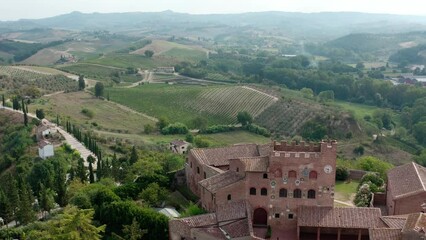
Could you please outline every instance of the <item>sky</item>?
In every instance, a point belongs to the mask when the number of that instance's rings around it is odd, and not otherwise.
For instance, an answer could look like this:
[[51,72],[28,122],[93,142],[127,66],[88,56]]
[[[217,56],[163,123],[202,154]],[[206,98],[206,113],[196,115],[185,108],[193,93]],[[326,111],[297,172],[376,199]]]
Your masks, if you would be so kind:
[[54,16],[67,13],[74,11],[78,11],[86,13],[99,12],[103,13],[114,12],[155,12],[169,10],[177,12],[198,14],[215,13],[236,13],[249,12],[272,11],[303,12],[337,12],[346,11],[376,13],[384,13],[410,15],[421,15],[426,16],[426,9],[424,4],[424,0],[0,0],[0,20],[35,19]]

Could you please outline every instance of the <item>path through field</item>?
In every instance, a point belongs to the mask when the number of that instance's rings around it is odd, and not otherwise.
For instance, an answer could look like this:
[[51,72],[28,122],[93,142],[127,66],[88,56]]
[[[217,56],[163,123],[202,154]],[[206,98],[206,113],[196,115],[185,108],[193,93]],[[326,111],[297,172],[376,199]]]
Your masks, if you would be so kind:
[[[96,169],[96,165],[97,157],[80,142],[77,140],[70,134],[65,131],[60,127],[55,125],[56,124],[52,124],[56,126],[56,128],[60,134],[64,137],[66,142],[72,147],[70,148],[77,150],[80,154],[80,155],[84,160],[84,164],[87,168],[90,165],[87,161],[87,157],[91,155],[95,158],[95,164],[93,164],[93,168]],[[23,114],[23,112],[12,109],[12,108],[0,106],[0,109],[4,109],[9,111],[18,113]],[[33,114],[28,112],[28,116],[34,118],[39,119]],[[46,120],[50,125],[51,123],[50,122]]]

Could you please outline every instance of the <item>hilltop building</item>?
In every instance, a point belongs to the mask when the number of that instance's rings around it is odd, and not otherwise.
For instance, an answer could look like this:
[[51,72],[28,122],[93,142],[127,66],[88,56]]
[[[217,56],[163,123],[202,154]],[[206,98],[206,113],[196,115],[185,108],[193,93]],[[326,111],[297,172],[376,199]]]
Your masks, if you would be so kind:
[[43,159],[54,156],[54,148],[52,144],[49,141],[45,140],[40,140],[38,144],[38,149],[39,157]]
[[191,144],[183,140],[177,139],[169,143],[169,149],[173,152],[179,154],[183,154],[187,153],[188,149],[188,148],[190,145]]
[[[222,148],[200,149],[190,149],[185,168],[186,182],[192,192],[199,196],[201,206],[211,213],[187,218],[174,219],[169,222],[170,240],[193,239],[264,239],[267,234],[267,226],[271,227],[273,239],[369,239],[376,240],[389,239],[394,240],[425,239],[426,216],[416,208],[422,206],[414,201],[409,202],[417,206],[410,210],[411,215],[397,216],[382,216],[380,208],[333,208],[334,196],[337,142],[333,141],[324,141],[318,144],[275,142],[265,145],[245,144]],[[390,196],[400,196],[392,185],[393,173],[397,179],[399,172],[390,172]],[[403,195],[426,199],[416,184],[412,189],[413,194]],[[424,171],[417,165],[410,165],[420,173],[416,177],[422,179]]]

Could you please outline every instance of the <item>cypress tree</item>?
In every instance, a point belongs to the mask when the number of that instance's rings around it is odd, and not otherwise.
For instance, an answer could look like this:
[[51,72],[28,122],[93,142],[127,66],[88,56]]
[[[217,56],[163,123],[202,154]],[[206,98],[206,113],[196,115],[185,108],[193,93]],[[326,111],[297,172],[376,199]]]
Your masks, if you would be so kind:
[[33,210],[32,204],[33,202],[33,196],[32,196],[30,187],[28,186],[24,180],[21,180],[20,183],[19,199],[18,203],[18,207],[17,211],[16,216],[17,221],[21,224],[27,224],[35,220],[36,219],[35,214]]
[[131,154],[129,161],[131,165],[132,165],[137,162],[138,158],[139,158],[138,155],[137,151],[135,146],[133,146]]
[[96,172],[97,180],[99,181],[103,176],[102,161],[99,157],[98,160],[96,164],[97,164],[97,168]]
[[59,119],[59,115],[57,115],[56,118],[56,123],[58,127],[60,124]]
[[56,161],[54,163],[55,178],[54,176],[54,189],[56,193],[56,202],[62,207],[66,206],[67,204],[66,192],[67,188],[66,183],[66,175],[65,170],[63,166],[61,166],[60,162]]
[[76,174],[79,178],[82,183],[83,183],[87,180],[85,167],[84,165],[84,161],[81,157],[78,161],[77,169]]
[[92,162],[89,162],[89,179],[90,183],[94,183],[95,182],[93,169]]
[[5,97],[3,93],[2,98],[2,103],[3,107],[7,106],[5,104]]
[[28,120],[27,111],[25,107],[24,101],[22,99],[22,108],[24,119],[24,125],[27,126],[28,126]]

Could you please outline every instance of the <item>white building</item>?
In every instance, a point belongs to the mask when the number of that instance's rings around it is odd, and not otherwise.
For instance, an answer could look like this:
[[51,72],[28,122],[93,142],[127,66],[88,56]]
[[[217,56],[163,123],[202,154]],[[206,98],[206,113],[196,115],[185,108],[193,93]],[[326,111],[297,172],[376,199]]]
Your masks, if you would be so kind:
[[38,146],[39,146],[38,150],[39,154],[39,157],[43,159],[54,156],[54,149],[53,145],[49,142],[45,140],[40,140]]

